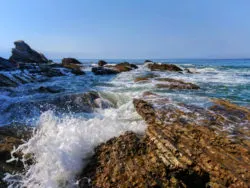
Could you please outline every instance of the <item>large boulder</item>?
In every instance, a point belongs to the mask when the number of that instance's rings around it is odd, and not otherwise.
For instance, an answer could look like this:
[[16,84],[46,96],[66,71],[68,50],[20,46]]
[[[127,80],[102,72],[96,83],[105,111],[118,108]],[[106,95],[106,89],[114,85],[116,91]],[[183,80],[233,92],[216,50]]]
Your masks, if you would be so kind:
[[74,74],[78,75],[82,75],[85,73],[82,70],[83,66],[81,62],[74,58],[63,58],[62,61],[62,66],[66,68],[71,69],[71,72]]
[[166,64],[156,63],[152,63],[147,65],[150,70],[153,71],[170,71],[179,72],[183,71],[181,68],[173,64]]
[[44,55],[34,50],[27,44],[24,41],[20,40],[14,42],[15,46],[16,47],[12,49],[12,56],[8,59],[12,62],[19,63],[19,62],[30,63],[48,63],[49,61]]
[[17,68],[18,67],[17,64],[13,63],[8,60],[1,57],[0,58],[0,70],[12,70]]
[[98,62],[98,66],[103,66],[107,64],[107,62],[103,60],[99,60]]

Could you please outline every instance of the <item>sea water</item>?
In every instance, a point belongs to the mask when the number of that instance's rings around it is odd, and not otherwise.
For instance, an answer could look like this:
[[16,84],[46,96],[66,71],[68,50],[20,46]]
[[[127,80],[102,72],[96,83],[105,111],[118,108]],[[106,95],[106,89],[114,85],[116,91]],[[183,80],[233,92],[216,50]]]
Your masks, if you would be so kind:
[[[155,87],[155,82],[135,83],[134,78],[151,73],[145,65],[143,65],[143,60],[128,60],[129,62],[138,64],[139,68],[133,71],[121,73],[117,75],[101,76],[97,76],[92,74],[90,66],[96,63],[96,60],[81,60],[85,65],[85,75],[79,76],[70,75],[62,77],[56,77],[52,78],[46,82],[25,84],[13,89],[3,90],[0,91],[0,125],[9,124],[13,122],[21,122],[37,128],[30,140],[14,150],[22,150],[24,155],[32,153],[35,163],[29,166],[27,164],[25,173],[12,175],[6,174],[5,180],[9,182],[11,187],[44,187],[48,188],[65,187],[77,187],[77,175],[87,163],[97,145],[113,137],[118,136],[126,131],[132,131],[143,135],[146,125],[136,112],[132,102],[133,98],[140,97],[144,91],[151,91],[167,97],[174,101],[179,101],[205,107],[210,104],[210,98],[220,98],[229,100],[234,103],[248,107],[250,106],[250,60],[154,60],[162,63],[169,62],[174,63],[183,68],[188,68],[196,72],[195,74],[184,74],[172,72],[166,72],[154,71],[160,77],[168,77],[194,83],[200,86],[201,90],[176,90],[160,89]],[[102,98],[115,104],[115,108],[103,109],[97,109],[92,113],[60,113],[50,110],[43,112],[32,106],[24,108],[25,104],[31,101],[37,101],[46,99],[55,98],[59,95],[77,93],[81,93],[94,90],[98,92]],[[59,94],[39,93],[35,90],[41,86],[58,87],[62,89]],[[108,60],[112,63],[117,63],[123,60]]]

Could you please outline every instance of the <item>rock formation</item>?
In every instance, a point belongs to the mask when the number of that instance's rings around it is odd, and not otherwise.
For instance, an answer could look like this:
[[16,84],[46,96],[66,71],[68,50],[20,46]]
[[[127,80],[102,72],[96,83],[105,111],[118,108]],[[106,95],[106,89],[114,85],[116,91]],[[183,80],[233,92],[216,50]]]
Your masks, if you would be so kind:
[[82,70],[83,66],[82,63],[77,60],[78,59],[72,58],[64,58],[62,61],[62,66],[66,68],[71,69],[73,74],[79,75],[83,75],[85,73]]
[[179,72],[183,71],[181,68],[173,64],[164,64],[156,63],[152,63],[147,65],[150,70],[153,71],[158,71],[156,70],[161,71],[170,71]]
[[134,105],[136,110],[149,125],[144,136],[137,135],[133,133],[128,133],[112,139],[101,145],[96,148],[95,154],[80,176],[80,187],[233,187],[246,188],[250,186],[250,144],[249,140],[250,132],[250,111],[247,109],[222,100],[213,100],[213,105],[208,109],[182,103],[178,103],[152,93],[146,93],[142,99],[134,99]]
[[7,71],[15,69],[19,66],[16,65],[18,64],[12,63],[8,60],[0,57],[0,70],[6,70]]
[[107,62],[103,60],[99,60],[98,62],[98,66],[103,66],[109,63],[107,63]]
[[177,89],[199,89],[200,87],[198,85],[180,80],[169,78],[156,78],[155,80],[163,82],[164,83],[160,83],[156,84],[156,87],[159,88]]
[[49,61],[43,54],[39,53],[31,48],[30,46],[23,41],[21,40],[14,42],[15,46],[16,47],[12,49],[12,56],[8,59],[12,62],[19,63],[19,62],[28,63],[48,63]]

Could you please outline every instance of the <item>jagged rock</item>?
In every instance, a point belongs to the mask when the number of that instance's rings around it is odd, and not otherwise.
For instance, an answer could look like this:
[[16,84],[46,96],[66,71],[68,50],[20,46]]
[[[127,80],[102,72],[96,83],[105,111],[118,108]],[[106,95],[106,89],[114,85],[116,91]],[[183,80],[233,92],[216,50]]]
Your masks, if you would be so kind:
[[7,76],[3,74],[0,74],[0,87],[17,87],[18,85],[18,83],[17,83],[11,79]]
[[158,76],[154,74],[148,74],[146,75],[140,76],[135,78],[134,81],[135,82],[143,82],[148,81],[152,78],[154,78]]
[[[250,187],[250,155],[249,130],[250,126],[249,122],[250,112],[248,109],[220,100],[215,100],[213,105],[208,109],[182,103],[176,103],[163,97],[150,93],[142,99],[134,99],[134,105],[136,110],[143,118],[148,123],[148,127],[144,136],[137,135],[129,132],[108,141],[98,146],[95,150],[95,154],[88,164],[84,169],[79,177],[80,182],[79,187],[244,187]],[[238,130],[238,126],[242,128],[246,131],[236,132],[231,128],[234,127]],[[238,121],[232,121],[232,116],[236,119]],[[230,135],[234,134],[233,140]]]
[[43,54],[39,53],[31,48],[30,46],[23,41],[21,40],[14,42],[15,46],[16,47],[12,49],[12,55],[9,60],[12,62],[19,63],[19,62],[32,63],[47,63],[48,61],[48,60]]
[[77,59],[73,58],[64,58],[62,61],[62,66],[66,68],[71,69],[73,74],[79,75],[83,75],[85,73],[82,70],[83,66]]
[[155,63],[151,63],[153,64],[149,64],[147,65],[150,70],[153,71],[158,71],[156,70],[161,71],[170,71],[179,72],[183,71],[181,68],[173,64],[165,64]]
[[98,62],[98,66],[103,66],[107,64],[107,62],[103,60],[99,60]]
[[2,177],[3,178],[5,173],[9,173],[11,174],[15,172],[22,172],[24,168],[23,163],[19,160],[22,159],[22,155],[19,151],[19,153],[13,153],[13,156],[19,159],[18,161],[6,162],[7,160],[11,159],[11,153],[14,147],[18,147],[19,145],[24,143],[24,140],[26,140],[30,138],[32,132],[31,128],[28,127],[24,125],[7,125],[9,126],[4,126],[0,127],[0,187],[7,187],[6,183],[2,181]]
[[18,68],[18,65],[9,61],[6,59],[0,57],[0,70],[9,70],[7,71],[12,70]]
[[178,89],[197,89],[201,88],[199,86],[192,83],[185,82],[181,80],[178,80],[170,78],[157,78],[154,80],[160,81],[165,83],[160,83],[156,84],[156,87],[159,88]]

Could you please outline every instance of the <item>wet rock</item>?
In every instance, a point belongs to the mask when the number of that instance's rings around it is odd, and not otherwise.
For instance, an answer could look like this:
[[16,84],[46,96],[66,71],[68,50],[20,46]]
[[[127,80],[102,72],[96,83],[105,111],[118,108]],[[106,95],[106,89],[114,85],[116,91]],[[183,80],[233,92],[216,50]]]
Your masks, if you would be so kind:
[[92,71],[95,75],[103,75],[118,74],[119,72],[119,71],[112,68],[100,67],[94,67],[93,66]]
[[42,86],[38,88],[38,91],[44,93],[57,93],[61,92],[61,88],[46,86],[48,87]]
[[18,65],[9,61],[6,59],[0,57],[0,70],[5,70],[6,71],[13,70],[18,68]]
[[[244,126],[244,130],[249,130],[250,126],[248,118],[250,113],[248,109],[222,101],[216,101],[211,109],[207,109],[182,103],[175,103],[169,99],[163,100],[161,96],[150,93],[141,99],[134,99],[134,105],[137,111],[148,124],[148,127],[145,135],[138,135],[134,133],[128,132],[118,137],[113,138],[97,147],[94,155],[90,160],[89,164],[84,168],[81,174],[78,178],[80,187],[246,187],[250,187],[250,155],[249,151],[250,147],[245,141],[249,140],[245,133],[241,132],[242,135],[236,135],[232,140],[229,132],[224,130],[226,125],[232,127],[232,123],[238,127],[240,121]],[[227,109],[229,114],[239,118],[245,115],[239,122],[233,122],[225,116]],[[238,110],[242,113],[231,114],[231,110]]]
[[32,63],[48,63],[48,60],[43,54],[39,53],[31,48],[30,46],[23,41],[21,40],[14,42],[15,46],[16,47],[12,49],[12,54],[9,60],[12,62],[19,63],[19,62]]
[[152,63],[154,62],[150,60],[146,60],[145,59],[144,64],[147,63]]
[[146,75],[140,76],[135,78],[134,81],[135,82],[143,82],[148,81],[152,78],[154,78],[158,76],[154,74],[148,74]]
[[179,72],[183,71],[181,68],[173,64],[165,64],[155,63],[151,63],[153,64],[148,64],[148,68],[152,71],[170,71]]
[[11,174],[15,172],[22,172],[24,169],[23,163],[20,161],[22,158],[22,153],[18,152],[19,153],[13,153],[14,157],[19,159],[18,161],[6,162],[7,160],[11,159],[11,153],[14,147],[18,147],[19,145],[24,143],[24,140],[28,140],[30,137],[32,133],[32,129],[24,125],[18,124],[14,124],[12,125],[4,126],[0,127],[0,187],[7,187],[6,183],[1,179],[3,178],[5,173],[9,173]]
[[197,85],[192,83],[185,82],[181,80],[178,80],[170,78],[157,78],[154,80],[160,81],[165,83],[160,83],[156,84],[156,87],[159,88],[178,89],[199,89],[201,88]]
[[0,87],[17,87],[18,85],[18,83],[17,83],[11,79],[7,76],[3,74],[0,74]]
[[115,68],[116,69],[120,72],[125,72],[135,69],[139,68],[138,67],[137,65],[128,63],[129,62],[122,62],[124,63],[120,63],[114,66]]
[[98,62],[98,66],[103,66],[109,63],[107,63],[107,62],[103,60],[99,60]]
[[71,69],[73,74],[79,75],[83,75],[85,73],[82,70],[83,66],[77,59],[73,58],[64,58],[62,61],[62,66],[66,68]]

